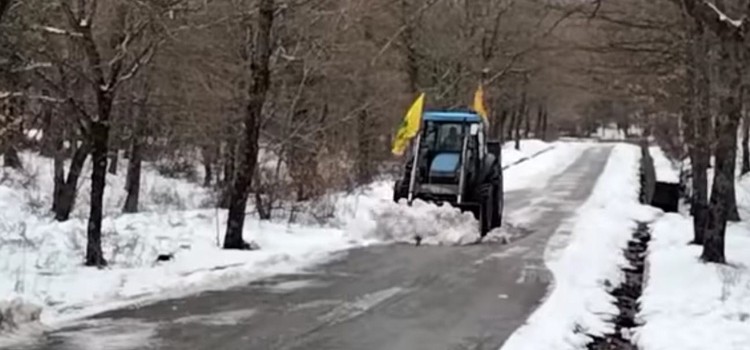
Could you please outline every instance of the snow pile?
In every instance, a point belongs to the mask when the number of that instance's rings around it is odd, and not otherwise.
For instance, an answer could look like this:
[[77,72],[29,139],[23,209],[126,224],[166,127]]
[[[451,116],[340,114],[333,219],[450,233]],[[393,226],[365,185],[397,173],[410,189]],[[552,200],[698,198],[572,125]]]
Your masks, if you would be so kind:
[[[614,147],[610,158],[591,195],[571,222],[559,229],[552,238],[556,244],[550,244],[545,254],[545,263],[554,276],[554,282],[544,303],[534,312],[525,325],[518,329],[508,340],[502,349],[507,350],[526,349],[533,350],[556,349],[581,349],[590,341],[587,334],[599,335],[614,331],[609,321],[619,312],[607,290],[619,284],[624,277],[620,270],[627,262],[621,252],[626,246],[638,221],[653,220],[657,210],[639,204],[639,166],[640,152],[638,147],[621,144]],[[561,250],[552,247],[566,247]]]
[[478,223],[470,212],[462,212],[448,204],[442,205],[416,200],[409,207],[404,199],[399,203],[393,203],[393,181],[379,181],[351,194],[339,194],[322,201],[334,207],[332,217],[328,225],[349,233],[370,242],[390,243],[394,242],[407,243],[414,243],[417,235],[423,238],[422,243],[434,245],[450,245],[474,242],[479,238]]
[[476,241],[479,237],[478,222],[470,212],[463,213],[447,204],[441,206],[416,200],[408,210],[403,209],[406,204],[404,199],[401,204],[385,205],[374,212],[373,222],[376,226],[369,232],[379,239],[387,241],[414,242],[415,235],[421,236],[423,244],[466,244]]
[[41,308],[35,305],[27,303],[19,298],[17,298],[9,302],[0,301],[0,335],[1,333],[17,329],[19,326],[38,321],[41,313]]
[[676,184],[680,182],[679,175],[679,171],[675,164],[668,158],[660,147],[656,146],[650,146],[649,152],[653,160],[657,181],[660,182],[671,183]]
[[693,235],[692,219],[676,214],[666,214],[653,225],[653,232],[648,254],[647,281],[641,301],[641,311],[639,316],[644,325],[636,334],[636,342],[642,350],[671,349],[703,349],[732,350],[747,349],[750,342],[750,256],[750,222],[743,222],[729,225],[726,237],[726,247],[727,265],[707,264],[700,261],[702,247],[689,244]]

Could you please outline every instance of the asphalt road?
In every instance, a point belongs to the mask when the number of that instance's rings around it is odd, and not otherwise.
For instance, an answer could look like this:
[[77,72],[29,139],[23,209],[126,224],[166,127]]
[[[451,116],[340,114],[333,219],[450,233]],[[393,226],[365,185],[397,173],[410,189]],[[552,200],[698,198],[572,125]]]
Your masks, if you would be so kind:
[[383,350],[498,349],[516,328],[521,326],[545,296],[551,275],[543,266],[543,255],[550,237],[587,197],[606,163],[611,147],[593,144],[569,167],[542,188],[506,193],[506,216],[532,218],[523,224],[526,234],[508,244],[492,243],[455,247],[392,245],[351,250],[335,261],[313,268],[308,274],[284,275],[224,291],[208,292],[186,298],[162,301],[155,304],[105,313],[71,327],[46,334],[23,350],[151,349],[334,350]]

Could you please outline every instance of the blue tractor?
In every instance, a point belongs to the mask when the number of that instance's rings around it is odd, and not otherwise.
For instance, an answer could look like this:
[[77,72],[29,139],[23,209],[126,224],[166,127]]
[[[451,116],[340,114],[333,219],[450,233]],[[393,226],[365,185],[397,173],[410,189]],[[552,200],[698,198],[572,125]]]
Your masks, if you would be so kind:
[[393,200],[397,202],[406,198],[409,204],[415,199],[439,203],[448,203],[464,211],[471,211],[480,223],[480,237],[484,237],[488,232],[501,225],[503,208],[503,179],[501,161],[501,146],[499,141],[489,141],[486,134],[486,125],[481,117],[473,111],[425,111],[422,117],[422,123],[419,133],[415,138],[401,178],[395,182]]

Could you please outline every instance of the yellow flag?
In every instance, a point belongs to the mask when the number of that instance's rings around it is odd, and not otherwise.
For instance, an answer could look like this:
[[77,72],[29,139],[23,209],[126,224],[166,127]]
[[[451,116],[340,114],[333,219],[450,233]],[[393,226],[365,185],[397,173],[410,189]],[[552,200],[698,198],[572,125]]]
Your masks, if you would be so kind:
[[409,141],[419,132],[424,105],[425,94],[423,92],[414,102],[408,111],[397,133],[392,146],[392,153],[399,156],[403,154],[407,147]]
[[473,108],[483,119],[484,117],[485,122],[489,123],[488,117],[488,113],[485,107],[484,102],[484,94],[482,85],[480,84],[476,91],[474,97]]

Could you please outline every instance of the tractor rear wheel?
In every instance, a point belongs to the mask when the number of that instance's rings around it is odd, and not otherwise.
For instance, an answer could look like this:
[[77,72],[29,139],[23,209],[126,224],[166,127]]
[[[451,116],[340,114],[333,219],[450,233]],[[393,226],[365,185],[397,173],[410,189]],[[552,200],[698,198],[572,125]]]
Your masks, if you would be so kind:
[[502,217],[504,205],[504,201],[502,185],[500,174],[496,174],[491,180],[492,192],[492,200],[493,206],[491,222],[491,228],[493,229],[502,226]]
[[490,184],[484,184],[480,186],[478,200],[479,198],[478,221],[479,219],[480,236],[483,238],[491,231],[493,222],[493,213],[495,209],[492,187]]

